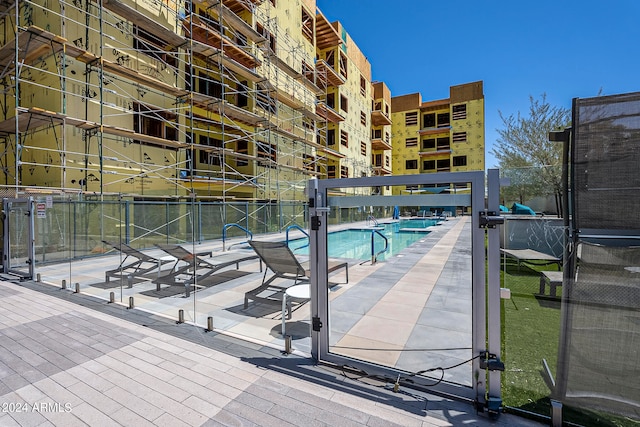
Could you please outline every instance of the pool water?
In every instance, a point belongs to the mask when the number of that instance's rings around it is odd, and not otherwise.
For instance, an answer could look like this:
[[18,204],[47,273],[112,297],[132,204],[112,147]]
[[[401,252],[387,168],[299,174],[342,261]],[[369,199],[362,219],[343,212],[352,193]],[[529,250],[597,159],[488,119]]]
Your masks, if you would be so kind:
[[[425,229],[438,223],[434,220],[424,219],[412,219],[391,223],[381,223],[377,228],[388,240],[389,247],[387,251],[377,257],[378,262],[399,254],[405,248],[425,237],[430,232]],[[327,237],[328,256],[338,258],[349,258],[367,260],[371,260],[371,247],[372,231],[366,227],[358,229],[350,229],[329,233]],[[308,238],[292,240],[288,245],[295,254],[308,254]],[[384,249],[384,240],[378,233],[373,233],[374,245],[374,254]],[[402,229],[411,229],[409,231]]]

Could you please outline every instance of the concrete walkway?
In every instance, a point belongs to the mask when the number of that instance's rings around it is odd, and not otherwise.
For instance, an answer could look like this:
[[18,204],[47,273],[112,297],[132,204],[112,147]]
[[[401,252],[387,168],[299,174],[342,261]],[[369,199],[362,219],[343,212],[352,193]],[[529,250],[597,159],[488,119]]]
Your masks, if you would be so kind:
[[342,373],[300,357],[283,355],[274,350],[184,324],[178,325],[164,318],[102,301],[92,296],[65,292],[50,286],[32,282],[12,283],[0,282],[0,384],[0,426],[207,426],[433,426],[460,425],[489,426],[540,425],[505,413],[494,423],[477,414],[469,404],[405,390],[395,394],[381,384],[369,384],[345,377]]

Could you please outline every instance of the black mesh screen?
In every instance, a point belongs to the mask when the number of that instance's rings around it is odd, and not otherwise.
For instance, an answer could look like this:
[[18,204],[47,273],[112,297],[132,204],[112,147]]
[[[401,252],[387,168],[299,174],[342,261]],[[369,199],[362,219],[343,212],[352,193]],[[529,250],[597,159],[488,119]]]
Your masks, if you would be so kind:
[[567,335],[567,355],[566,376],[562,379],[566,385],[565,402],[592,409],[599,409],[636,418],[640,416],[640,247],[611,247],[583,243],[578,246],[575,280],[565,296],[569,310],[571,327]]
[[575,100],[573,121],[574,137],[572,163],[573,161],[575,207],[574,216],[576,229],[640,230],[640,93],[628,94]]

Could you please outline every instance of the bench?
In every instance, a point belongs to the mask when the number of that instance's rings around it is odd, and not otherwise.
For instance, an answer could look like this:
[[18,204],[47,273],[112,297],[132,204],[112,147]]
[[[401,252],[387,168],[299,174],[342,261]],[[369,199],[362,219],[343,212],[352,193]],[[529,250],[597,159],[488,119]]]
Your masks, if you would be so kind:
[[540,285],[539,294],[544,296],[547,282],[549,283],[550,291],[550,295],[554,297],[556,296],[556,290],[557,286],[562,286],[563,282],[563,272],[551,271],[541,271],[540,280]]

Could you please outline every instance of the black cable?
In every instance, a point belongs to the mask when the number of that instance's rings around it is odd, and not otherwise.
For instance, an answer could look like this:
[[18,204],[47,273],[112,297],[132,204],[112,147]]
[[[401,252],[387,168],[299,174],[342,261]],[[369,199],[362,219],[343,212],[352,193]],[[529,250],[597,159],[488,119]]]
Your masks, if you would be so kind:
[[[396,393],[401,382],[415,383],[411,378],[417,376],[430,372],[440,371],[441,375],[439,379],[435,379],[435,382],[431,384],[424,384],[424,386],[431,387],[438,385],[443,381],[444,377],[445,371],[458,367],[481,357],[481,355],[478,355],[471,358],[451,366],[445,367],[436,367],[414,372],[404,376],[400,375],[395,380],[387,377],[375,374],[369,374],[364,370],[344,365],[340,366],[343,377],[357,381],[368,378],[386,382],[387,383],[394,383],[394,390]],[[346,371],[346,369],[356,370],[361,374],[356,374],[356,376],[349,376]]]

